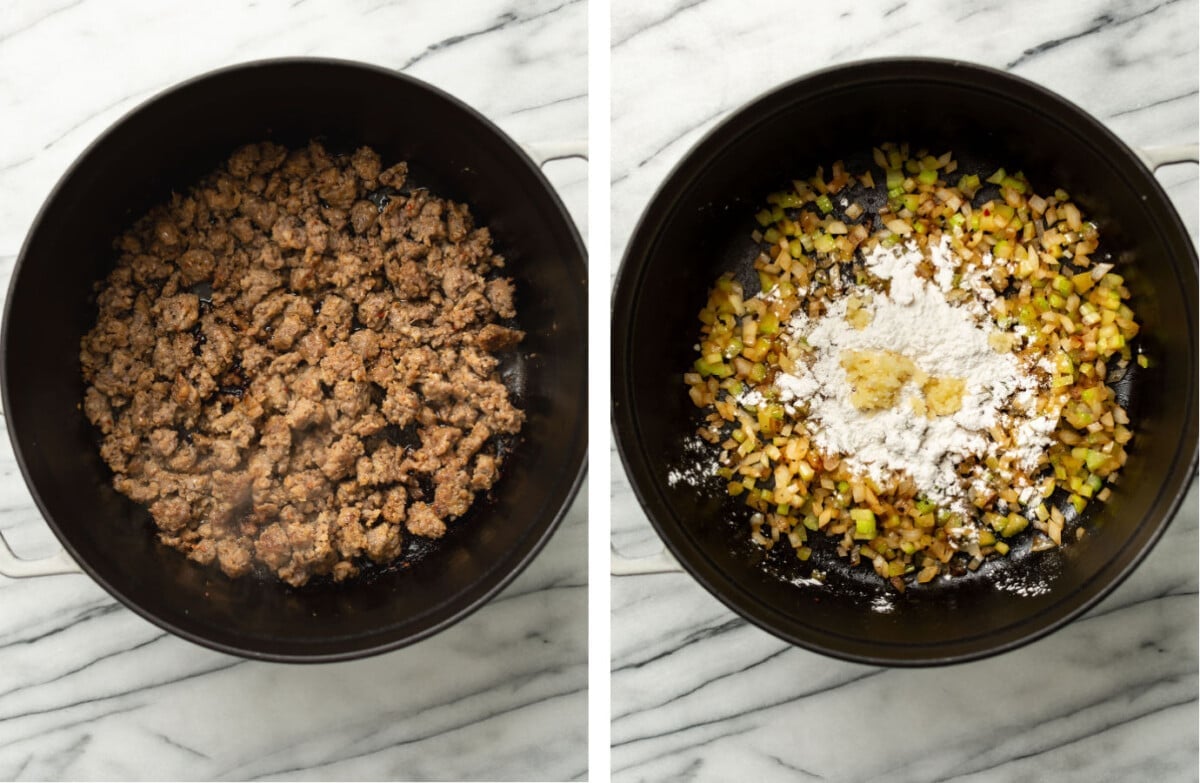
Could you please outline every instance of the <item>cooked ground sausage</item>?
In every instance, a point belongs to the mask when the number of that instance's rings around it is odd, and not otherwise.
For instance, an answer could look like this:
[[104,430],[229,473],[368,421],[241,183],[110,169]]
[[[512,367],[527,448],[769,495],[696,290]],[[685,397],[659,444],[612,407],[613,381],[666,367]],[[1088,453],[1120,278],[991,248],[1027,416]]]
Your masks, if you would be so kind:
[[81,366],[87,386],[82,408],[101,435],[101,455],[113,471],[115,489],[148,506],[162,541],[201,563],[214,563],[232,578],[264,570],[297,587],[324,573],[339,581],[355,575],[365,560],[387,563],[402,555],[404,534],[436,538],[498,479],[501,460],[492,436],[517,434],[524,420],[498,376],[494,353],[513,349],[524,333],[495,321],[515,317],[512,281],[496,274],[505,261],[493,252],[488,228],[475,226],[468,209],[416,188],[406,189],[407,164],[384,167],[369,147],[336,157],[315,142],[292,152],[271,143],[246,145],[198,186],[149,212],[115,243],[120,259],[98,291],[99,319],[81,343]]

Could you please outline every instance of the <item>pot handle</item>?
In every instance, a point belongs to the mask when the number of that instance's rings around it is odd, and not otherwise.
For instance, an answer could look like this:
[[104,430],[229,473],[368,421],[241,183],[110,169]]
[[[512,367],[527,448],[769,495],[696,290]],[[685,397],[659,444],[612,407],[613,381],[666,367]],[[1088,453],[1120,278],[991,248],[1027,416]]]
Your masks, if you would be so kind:
[[64,549],[60,549],[56,554],[44,558],[34,559],[25,559],[17,557],[8,544],[2,531],[0,531],[0,575],[12,578],[22,578],[83,572],[78,565]]
[[621,554],[612,546],[610,568],[612,576],[625,576],[667,573],[678,573],[684,571],[679,563],[665,548],[652,555],[638,558],[627,558]]
[[1152,170],[1156,170],[1162,166],[1175,163],[1194,162],[1200,163],[1200,144],[1184,144],[1156,147],[1136,148],[1135,152],[1144,164]]
[[12,578],[21,578],[73,573],[82,573],[81,569],[64,549],[53,555],[38,559],[23,559],[16,556],[9,546],[1,531],[0,534],[0,574]]
[[573,158],[588,160],[588,144],[586,140],[568,140],[536,143],[524,145],[525,152],[541,167],[552,161]]

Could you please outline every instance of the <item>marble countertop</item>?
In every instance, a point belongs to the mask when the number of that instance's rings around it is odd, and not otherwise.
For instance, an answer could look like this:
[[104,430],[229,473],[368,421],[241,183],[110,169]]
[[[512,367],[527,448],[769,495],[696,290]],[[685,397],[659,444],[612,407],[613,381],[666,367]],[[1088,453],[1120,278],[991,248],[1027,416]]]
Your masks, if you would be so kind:
[[[0,779],[580,779],[587,776],[586,488],[547,547],[518,579],[487,606],[452,628],[413,647],[363,661],[310,667],[242,661],[171,637],[119,605],[84,575],[0,581]],[[473,0],[446,14],[443,4],[400,0],[180,3],[28,0],[5,5],[0,25],[0,285],[5,291],[15,256],[37,209],[61,173],[91,140],[125,112],[172,83],[227,64],[276,56],[317,55],[360,60],[397,69],[432,83],[467,101],[524,145],[582,139],[587,131],[586,4],[578,1]],[[19,476],[5,431],[0,431],[0,527],[20,556],[45,556],[58,549]],[[579,159],[548,163],[545,169],[581,227],[586,227],[586,164]]]
[[[1043,640],[995,659],[938,670],[884,670],[832,660],[790,646],[736,617],[685,573],[612,579],[612,763],[614,780],[799,780],[927,782],[1197,780],[1197,496],[1195,484],[1165,536],[1133,576],[1090,614]],[[924,0],[877,3],[754,4],[728,0],[682,0],[668,4],[614,0],[612,22],[613,270],[634,225],[657,185],[694,143],[728,113],[773,85],[832,63],[891,55],[940,56],[980,62],[1038,81],[1086,108],[1133,146],[1197,142],[1197,4],[1196,0],[1056,3]],[[614,450],[611,494],[614,544],[624,554],[641,557],[659,550],[658,540],[633,496]],[[1159,177],[1195,238],[1197,230],[1197,167],[1189,164],[1160,169]]]

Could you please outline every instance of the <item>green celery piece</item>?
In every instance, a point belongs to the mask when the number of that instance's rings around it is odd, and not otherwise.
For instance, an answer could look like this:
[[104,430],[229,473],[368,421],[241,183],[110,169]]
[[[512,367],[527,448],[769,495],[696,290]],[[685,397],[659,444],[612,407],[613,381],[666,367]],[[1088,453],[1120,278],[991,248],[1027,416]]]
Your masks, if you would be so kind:
[[876,537],[877,533],[876,520],[875,514],[868,509],[862,509],[856,508],[850,510],[850,515],[856,526],[854,538],[862,540],[870,540]]

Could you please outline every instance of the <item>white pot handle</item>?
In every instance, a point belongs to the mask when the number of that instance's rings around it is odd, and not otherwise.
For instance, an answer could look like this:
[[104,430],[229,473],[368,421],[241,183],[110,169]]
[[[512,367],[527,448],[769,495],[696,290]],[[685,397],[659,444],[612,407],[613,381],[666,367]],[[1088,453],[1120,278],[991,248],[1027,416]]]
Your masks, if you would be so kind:
[[1177,145],[1142,148],[1135,148],[1135,152],[1145,165],[1152,170],[1156,170],[1162,166],[1175,163],[1192,162],[1200,162],[1200,144]]
[[568,140],[566,141],[543,142],[525,145],[524,149],[537,163],[542,168],[550,161],[574,158],[588,160],[588,144],[586,140]]
[[41,559],[23,559],[16,556],[12,551],[2,533],[0,533],[0,574],[12,578],[21,578],[73,573],[83,573],[77,563],[62,549],[55,554]]
[[649,556],[638,558],[628,558],[620,554],[614,547],[611,551],[611,575],[616,576],[624,576],[667,573],[681,573],[683,569],[674,557],[664,548],[657,553]]
[[0,575],[12,578],[21,578],[83,572],[76,562],[62,548],[54,555],[38,559],[24,559],[17,557],[8,544],[1,530],[0,533]]

